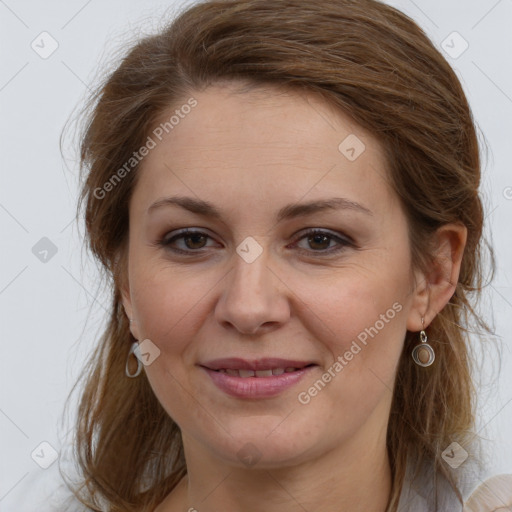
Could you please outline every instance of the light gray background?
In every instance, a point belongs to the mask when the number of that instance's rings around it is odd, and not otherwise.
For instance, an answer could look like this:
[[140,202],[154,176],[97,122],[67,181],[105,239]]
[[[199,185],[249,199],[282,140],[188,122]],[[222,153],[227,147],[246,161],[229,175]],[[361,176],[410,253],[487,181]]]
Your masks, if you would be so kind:
[[[1,65],[0,70],[0,123],[1,157],[0,220],[2,239],[0,274],[0,300],[2,347],[0,362],[0,511],[34,511],[36,501],[50,490],[57,463],[44,470],[30,456],[42,463],[51,460],[51,449],[39,443],[47,442],[59,453],[71,423],[61,423],[62,407],[84,361],[99,334],[108,304],[107,295],[98,289],[98,274],[82,246],[82,237],[73,220],[77,195],[77,160],[69,139],[64,143],[65,162],[58,147],[61,130],[74,109],[80,106],[99,69],[125,41],[160,28],[164,13],[172,14],[172,1],[80,0],[62,1],[0,0]],[[502,356],[490,359],[492,343],[487,341],[485,372],[479,385],[481,412],[477,423],[489,440],[488,453],[495,472],[512,472],[512,361],[511,341],[512,293],[511,284],[512,249],[511,234],[512,198],[511,148],[512,84],[512,1],[403,0],[389,2],[414,18],[440,48],[454,30],[470,45],[457,59],[445,54],[464,84],[476,121],[488,142],[489,154],[483,152],[484,178],[483,188],[487,209],[487,231],[492,237],[499,265],[496,277],[485,296],[484,312],[494,315],[494,326]],[[45,60],[30,47],[33,40],[39,41],[44,30],[58,42],[58,49]],[[56,246],[57,254],[48,253],[44,263],[31,250],[45,236]],[[451,35],[447,41],[453,52],[462,50],[462,41]],[[501,361],[501,378],[493,382]]]

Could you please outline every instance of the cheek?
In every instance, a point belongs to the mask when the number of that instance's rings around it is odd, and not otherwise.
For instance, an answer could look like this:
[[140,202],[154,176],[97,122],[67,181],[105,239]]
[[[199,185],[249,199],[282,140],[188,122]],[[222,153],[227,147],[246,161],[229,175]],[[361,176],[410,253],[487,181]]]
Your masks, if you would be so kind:
[[348,268],[327,275],[322,279],[309,276],[296,280],[294,290],[304,304],[304,311],[309,310],[310,328],[315,329],[318,339],[330,339],[329,344],[341,350],[350,349],[350,341],[358,339],[362,343],[379,335],[400,333],[404,331],[405,319],[401,312],[406,310],[406,303],[408,299],[408,281],[404,275],[384,268],[377,271],[375,267],[354,269]]
[[194,344],[201,321],[200,317],[208,299],[207,291],[212,287],[205,278],[190,276],[169,268],[159,268],[158,264],[152,268],[146,264],[132,274],[133,283],[132,294],[133,305],[140,332],[140,340],[149,339],[157,346],[160,352],[159,357],[144,369],[149,382],[157,398],[169,415],[180,424],[182,419],[194,417],[192,424],[202,424],[206,419],[201,417],[201,412],[190,406],[190,396],[197,396],[194,390],[194,382],[191,378]]
[[[328,361],[314,379],[303,383],[298,391],[302,393],[297,399],[300,413],[304,420],[315,417],[322,418],[322,423],[310,427],[316,431],[329,430],[333,439],[353,433],[373,414],[386,416],[406,330],[406,293],[400,291],[401,283],[390,275],[384,280],[378,280],[374,274],[367,279],[346,277],[333,283],[326,293],[321,293],[313,286],[303,288],[304,297],[309,297],[310,323],[307,328],[328,352]],[[392,287],[383,281],[393,281],[396,286]],[[406,291],[406,283],[402,282],[402,288]],[[339,425],[345,426],[340,430]]]
[[[304,383],[300,391],[306,392],[305,401],[311,396],[317,406],[344,417],[343,410],[362,418],[371,411],[378,401],[393,388],[394,380],[406,333],[406,321],[410,298],[408,277],[402,270],[408,268],[408,257],[397,258],[398,265],[367,264],[363,267],[343,269],[325,279],[323,283],[311,278],[307,281],[301,280],[300,295],[307,304],[301,317],[303,322],[309,317],[306,327],[327,354],[323,377],[328,381],[324,389],[321,383],[314,386],[317,381]],[[310,395],[310,388],[313,395],[323,395],[319,399]]]
[[150,259],[143,260],[139,262],[134,261],[133,271],[130,277],[132,285],[132,297],[134,313],[137,317],[140,330],[140,337],[148,338],[158,344],[163,351],[168,349],[169,342],[172,338],[172,347],[177,348],[188,330],[193,331],[194,320],[201,309],[201,304],[208,300],[208,291],[214,289],[215,281],[208,272],[200,272],[196,269],[182,269],[160,262],[152,263]]

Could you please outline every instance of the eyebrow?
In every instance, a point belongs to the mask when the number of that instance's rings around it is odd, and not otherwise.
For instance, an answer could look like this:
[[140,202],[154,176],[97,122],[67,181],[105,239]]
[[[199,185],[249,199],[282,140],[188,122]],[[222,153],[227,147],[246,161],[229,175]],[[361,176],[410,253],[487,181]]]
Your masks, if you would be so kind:
[[[364,206],[358,203],[348,199],[339,197],[334,197],[329,199],[312,201],[304,203],[298,203],[290,204],[280,209],[276,216],[276,221],[278,222],[329,210],[350,210],[362,213],[366,215],[372,216],[373,212]],[[153,203],[147,210],[148,214],[161,207],[176,205],[193,213],[210,218],[221,220],[222,216],[221,212],[210,202],[186,196],[173,196],[160,199]]]

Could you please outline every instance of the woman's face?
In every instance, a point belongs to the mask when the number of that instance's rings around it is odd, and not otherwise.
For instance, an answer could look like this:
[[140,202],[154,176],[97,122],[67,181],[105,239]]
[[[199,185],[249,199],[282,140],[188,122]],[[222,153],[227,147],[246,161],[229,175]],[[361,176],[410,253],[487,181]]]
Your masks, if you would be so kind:
[[415,306],[407,222],[396,195],[389,188],[382,149],[372,135],[316,97],[272,90],[235,94],[229,86],[216,85],[192,94],[198,105],[180,110],[179,122],[167,134],[151,135],[156,145],[143,160],[131,203],[127,283],[123,297],[136,339],[145,341],[146,374],[158,400],[181,429],[186,449],[236,465],[284,466],[306,461],[341,447],[370,451],[384,445],[395,374],[407,329],[416,326],[421,314]]

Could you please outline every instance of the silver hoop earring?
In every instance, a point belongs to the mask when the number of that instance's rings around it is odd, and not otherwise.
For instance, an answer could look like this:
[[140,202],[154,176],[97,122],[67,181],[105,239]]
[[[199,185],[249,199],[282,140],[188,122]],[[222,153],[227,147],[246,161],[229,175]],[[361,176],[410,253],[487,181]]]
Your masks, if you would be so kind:
[[[416,364],[423,367],[427,367],[433,364],[435,360],[435,352],[432,346],[428,342],[427,334],[423,328],[420,333],[420,341],[422,342],[415,346],[412,352],[412,357]],[[422,325],[424,323],[422,317]]]
[[125,368],[125,372],[126,376],[130,378],[134,378],[140,375],[141,371],[142,371],[143,365],[139,358],[135,356],[137,361],[137,369],[135,373],[131,374],[128,367],[129,363],[130,356],[133,354],[138,347],[138,342],[134,342],[131,346],[130,350],[127,357]]

